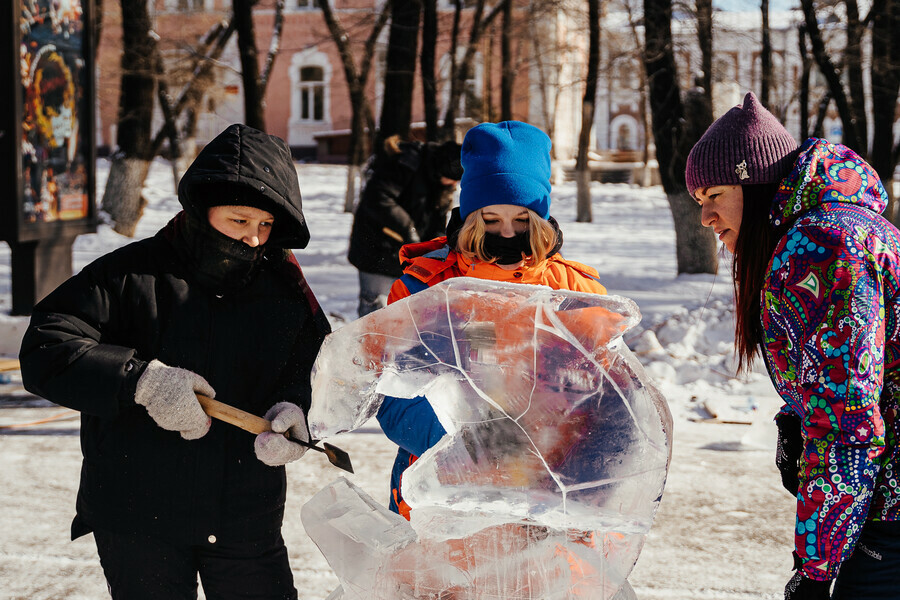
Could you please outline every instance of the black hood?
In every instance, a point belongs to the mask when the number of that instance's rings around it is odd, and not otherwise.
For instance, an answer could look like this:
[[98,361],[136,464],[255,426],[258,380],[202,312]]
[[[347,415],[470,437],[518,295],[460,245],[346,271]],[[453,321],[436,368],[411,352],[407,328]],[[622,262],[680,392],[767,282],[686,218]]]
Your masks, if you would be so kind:
[[296,170],[288,147],[282,139],[242,124],[233,124],[206,145],[197,156],[181,180],[178,189],[178,198],[185,210],[203,223],[207,220],[206,211],[209,206],[223,203],[206,196],[205,192],[221,193],[222,184],[235,185],[236,197],[245,197],[249,194],[258,194],[263,200],[263,206],[270,202],[275,222],[268,244],[285,248],[305,248],[309,241],[309,232],[302,210],[301,197]]

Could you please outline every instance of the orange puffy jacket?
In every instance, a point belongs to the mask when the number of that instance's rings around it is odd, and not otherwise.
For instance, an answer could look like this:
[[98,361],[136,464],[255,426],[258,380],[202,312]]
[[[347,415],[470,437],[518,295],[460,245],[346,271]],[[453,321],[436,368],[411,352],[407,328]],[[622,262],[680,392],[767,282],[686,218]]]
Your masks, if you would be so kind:
[[393,284],[389,297],[388,304],[412,294],[407,284],[410,276],[429,287],[452,277],[467,276],[502,282],[544,285],[556,289],[605,294],[607,289],[599,283],[597,271],[587,265],[564,259],[556,253],[536,267],[525,267],[514,270],[506,270],[494,264],[477,261],[469,262],[459,254],[448,247],[446,236],[425,242],[405,245],[400,250],[400,260],[405,274]]

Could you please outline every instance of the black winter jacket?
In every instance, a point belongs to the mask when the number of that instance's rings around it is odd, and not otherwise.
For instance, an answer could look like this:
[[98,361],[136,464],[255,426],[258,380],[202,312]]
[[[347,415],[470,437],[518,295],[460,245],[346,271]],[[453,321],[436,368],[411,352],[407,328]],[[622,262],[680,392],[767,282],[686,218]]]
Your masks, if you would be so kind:
[[350,239],[348,261],[361,271],[399,278],[402,274],[399,259],[399,250],[404,244],[432,239],[444,234],[452,196],[449,189],[441,184],[435,154],[438,145],[434,143],[404,142],[399,154],[381,157],[363,191],[355,213]]
[[[329,326],[291,253],[271,246],[249,283],[224,293],[201,285],[184,258],[182,240],[184,212],[154,237],[131,244],[98,259],[67,281],[36,306],[20,354],[24,384],[30,391],[82,413],[81,439],[84,460],[72,538],[95,529],[155,535],[184,543],[203,543],[209,540],[236,541],[257,538],[281,529],[285,496],[285,469],[265,466],[253,454],[254,435],[216,420],[200,440],[186,441],[176,432],[162,430],[134,400],[136,382],[151,359],[199,373],[215,388],[217,399],[261,416],[276,402],[287,399],[309,409],[311,367]],[[232,146],[210,143],[199,156],[194,165],[216,162],[243,171],[242,177],[256,178],[250,171],[262,165],[242,162],[240,154],[261,156],[270,151],[282,152],[266,136]],[[300,213],[299,188],[292,199],[289,185],[276,189],[283,201]],[[198,176],[189,169],[186,178]]]

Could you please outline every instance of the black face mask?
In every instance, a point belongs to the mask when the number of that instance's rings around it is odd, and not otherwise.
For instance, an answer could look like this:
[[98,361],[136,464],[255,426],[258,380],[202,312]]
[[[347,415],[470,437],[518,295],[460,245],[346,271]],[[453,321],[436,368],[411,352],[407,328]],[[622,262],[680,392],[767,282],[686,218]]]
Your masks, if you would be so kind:
[[496,259],[496,263],[502,265],[508,265],[515,264],[523,260],[523,253],[530,256],[531,250],[529,233],[527,230],[509,238],[496,234],[487,233],[484,238],[483,251],[490,257]]
[[187,217],[177,245],[182,249],[195,276],[202,284],[218,293],[232,292],[244,287],[252,280],[262,263],[266,250],[265,246],[252,247],[239,240],[235,240],[219,232],[207,223],[200,223],[192,217]]

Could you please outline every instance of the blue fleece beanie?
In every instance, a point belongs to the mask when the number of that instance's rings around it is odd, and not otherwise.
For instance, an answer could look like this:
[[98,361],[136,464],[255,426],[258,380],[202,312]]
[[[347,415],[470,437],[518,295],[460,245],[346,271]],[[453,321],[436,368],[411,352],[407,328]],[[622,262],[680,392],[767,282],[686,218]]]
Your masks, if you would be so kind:
[[551,140],[543,131],[527,123],[516,121],[507,121],[498,123],[482,123],[469,130],[464,139],[461,151],[461,163],[464,170],[460,184],[460,215],[463,220],[472,212],[490,205],[507,204],[526,207],[545,219],[549,217],[551,187],[550,182],[551,169],[550,156]]

